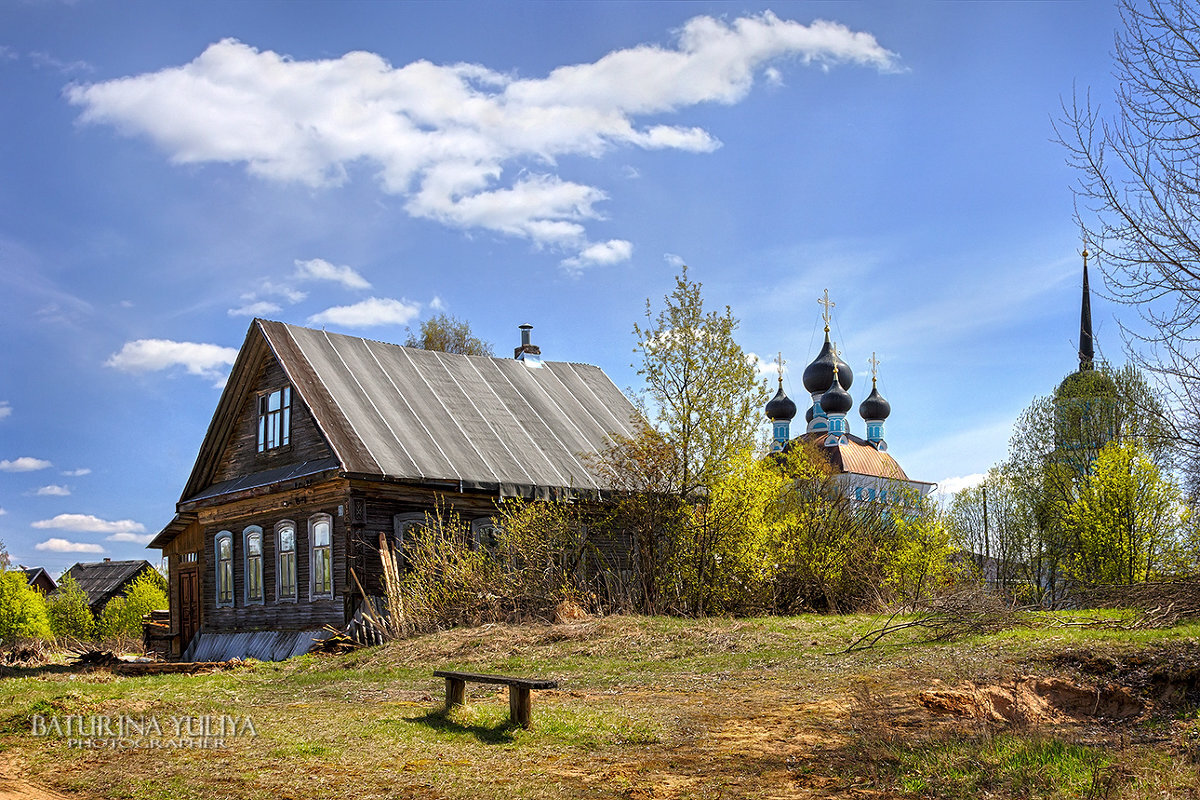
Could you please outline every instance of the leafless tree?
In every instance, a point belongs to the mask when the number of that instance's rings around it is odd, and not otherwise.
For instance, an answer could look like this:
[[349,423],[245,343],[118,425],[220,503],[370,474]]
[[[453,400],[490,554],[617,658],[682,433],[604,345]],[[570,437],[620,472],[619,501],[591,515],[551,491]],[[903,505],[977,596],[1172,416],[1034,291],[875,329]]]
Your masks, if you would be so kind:
[[1122,324],[1125,341],[1139,364],[1160,377],[1169,402],[1163,423],[1185,457],[1194,490],[1200,489],[1200,364],[1196,363],[1200,336],[1200,8],[1188,0],[1119,0],[1123,29],[1117,33],[1114,49],[1115,107],[1109,114],[1087,94],[1066,104],[1055,131],[1080,175],[1076,191],[1076,215],[1105,274],[1111,299],[1137,308],[1140,324]]

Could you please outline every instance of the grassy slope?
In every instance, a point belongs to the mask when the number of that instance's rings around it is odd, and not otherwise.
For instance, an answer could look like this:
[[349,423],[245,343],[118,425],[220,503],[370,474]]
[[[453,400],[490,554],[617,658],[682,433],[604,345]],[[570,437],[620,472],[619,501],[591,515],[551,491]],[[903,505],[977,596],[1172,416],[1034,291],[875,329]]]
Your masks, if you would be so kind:
[[[1200,795],[1200,768],[1186,758],[1196,726],[1194,706],[1119,726],[1093,724],[1037,729],[936,720],[912,701],[917,691],[941,684],[997,681],[1025,674],[1073,674],[1052,656],[1081,649],[1111,657],[1192,646],[1200,639],[1200,625],[1132,634],[1085,629],[1017,631],[950,644],[879,648],[849,655],[832,655],[873,623],[869,617],[807,617],[793,618],[691,620],[616,617],[558,626],[535,625],[452,631],[334,657],[312,657],[206,675],[117,678],[107,672],[13,671],[0,684],[0,746],[18,755],[44,784],[93,796],[152,798],[422,798],[763,797],[866,796],[1183,797]],[[226,738],[225,747],[211,750],[73,749],[58,740],[30,735],[33,714],[249,715],[258,735]],[[560,690],[535,693],[532,731],[510,729],[503,688],[468,686],[468,707],[443,716],[441,682],[430,675],[436,667],[559,678]]]

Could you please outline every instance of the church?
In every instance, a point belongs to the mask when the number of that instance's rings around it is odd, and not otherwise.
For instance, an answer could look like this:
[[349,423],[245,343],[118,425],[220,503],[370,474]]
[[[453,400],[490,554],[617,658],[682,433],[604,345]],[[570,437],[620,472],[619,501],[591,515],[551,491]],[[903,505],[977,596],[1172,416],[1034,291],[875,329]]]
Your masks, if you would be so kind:
[[911,502],[912,497],[925,497],[937,484],[911,479],[889,452],[884,435],[884,427],[892,408],[878,389],[878,359],[872,353],[872,390],[859,406],[858,412],[863,421],[865,435],[861,438],[851,432],[849,414],[853,408],[852,387],[855,375],[830,338],[830,307],[834,305],[826,290],[823,298],[824,342],[815,359],[805,367],[802,378],[805,391],[809,393],[811,403],[805,414],[806,432],[791,438],[791,423],[798,411],[797,404],[784,392],[780,370],[778,391],[765,407],[766,415],[772,424],[772,452],[785,451],[800,442],[809,444],[827,460],[833,471],[834,482],[846,496],[863,503]]

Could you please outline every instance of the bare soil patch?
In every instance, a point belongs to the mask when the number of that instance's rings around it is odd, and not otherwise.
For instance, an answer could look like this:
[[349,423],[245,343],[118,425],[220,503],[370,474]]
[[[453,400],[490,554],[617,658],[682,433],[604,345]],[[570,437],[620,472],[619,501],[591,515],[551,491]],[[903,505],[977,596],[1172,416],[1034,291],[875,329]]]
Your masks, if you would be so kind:
[[987,685],[969,683],[947,690],[928,690],[918,693],[917,701],[932,713],[980,719],[1026,726],[1045,724],[1055,725],[1094,719],[1127,720],[1141,716],[1147,709],[1147,704],[1126,687],[1117,685],[1088,687],[1063,678],[1027,676],[1003,683]]

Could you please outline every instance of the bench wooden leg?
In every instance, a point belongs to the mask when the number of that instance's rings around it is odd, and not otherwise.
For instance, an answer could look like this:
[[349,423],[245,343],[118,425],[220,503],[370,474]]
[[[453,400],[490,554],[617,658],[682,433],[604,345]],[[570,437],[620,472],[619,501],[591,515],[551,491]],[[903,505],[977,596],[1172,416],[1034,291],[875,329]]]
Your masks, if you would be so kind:
[[509,685],[510,717],[512,722],[527,730],[530,726],[531,706],[530,688]]
[[465,705],[465,681],[461,679],[445,677],[446,687],[446,710],[448,711],[455,706]]

